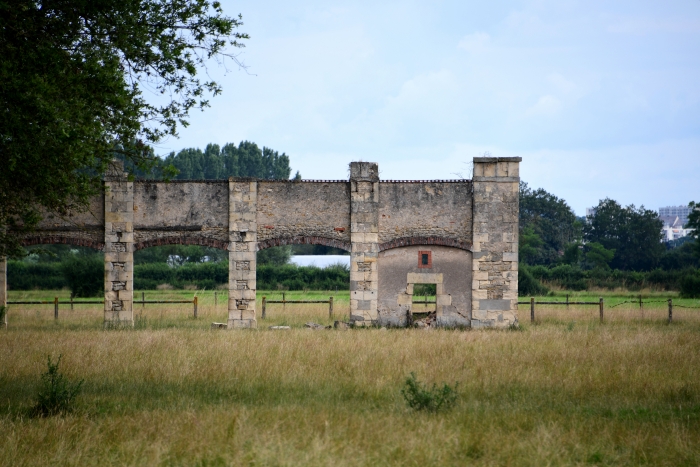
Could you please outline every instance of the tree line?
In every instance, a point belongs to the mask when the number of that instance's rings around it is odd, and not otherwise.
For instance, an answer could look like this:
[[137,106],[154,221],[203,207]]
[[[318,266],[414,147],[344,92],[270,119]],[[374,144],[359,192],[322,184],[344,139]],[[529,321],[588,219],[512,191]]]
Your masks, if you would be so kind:
[[[289,156],[267,147],[260,148],[257,144],[249,141],[241,141],[237,147],[235,143],[228,143],[221,147],[217,144],[209,143],[204,150],[197,148],[189,148],[183,149],[178,152],[172,152],[162,159],[157,159],[155,163],[145,169],[128,160],[124,166],[138,178],[157,179],[168,178],[186,180],[211,179],[227,179],[231,177],[248,177],[269,180],[282,180],[290,178],[291,172]],[[293,178],[297,180],[301,179],[301,175],[298,170]]]

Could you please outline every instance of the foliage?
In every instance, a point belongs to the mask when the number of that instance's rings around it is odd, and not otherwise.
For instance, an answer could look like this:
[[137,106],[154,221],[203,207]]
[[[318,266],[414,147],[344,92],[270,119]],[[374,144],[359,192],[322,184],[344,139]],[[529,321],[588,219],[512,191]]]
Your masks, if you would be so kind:
[[47,371],[41,375],[41,385],[37,396],[37,400],[32,410],[33,415],[39,417],[46,417],[71,412],[74,407],[74,403],[76,398],[80,392],[84,379],[74,384],[70,383],[63,374],[59,372],[59,367],[62,356],[59,355],[57,362],[53,364],[50,356],[47,357]]
[[700,298],[700,271],[695,271],[695,274],[687,274],[681,279],[680,288],[680,296],[683,298]]
[[242,46],[241,41],[249,36],[235,31],[242,24],[239,18],[224,17],[219,2],[156,0],[17,0],[0,4],[0,118],[0,255],[21,255],[20,235],[35,226],[46,211],[61,215],[86,209],[89,198],[101,190],[101,179],[116,153],[147,169],[156,159],[147,145],[177,134],[178,127],[186,125],[190,109],[208,107],[208,96],[220,93],[222,88],[214,81],[201,81],[196,73],[211,60],[236,59],[225,48]]
[[176,266],[180,266],[190,263],[228,261],[228,252],[224,250],[196,245],[164,245],[137,250],[134,254],[134,264],[161,263]]
[[[580,223],[577,223],[575,215],[566,202],[541,188],[534,190],[528,187],[527,183],[521,182],[520,187],[520,209],[519,214],[521,243],[523,237],[527,237],[525,243],[526,251],[520,250],[522,260],[530,264],[555,264],[563,253],[566,245],[580,237]],[[536,236],[539,240],[535,240]]]
[[100,254],[92,254],[88,255],[76,254],[61,263],[61,271],[70,290],[73,297],[91,297],[100,296],[104,290],[104,257]]
[[594,215],[588,217],[588,222],[584,227],[584,234],[587,241],[599,243],[606,249],[615,251],[615,255],[610,264],[613,269],[644,271],[650,270],[658,266],[665,249],[661,242],[662,236],[661,231],[663,224],[655,211],[645,209],[643,206],[638,209],[631,205],[624,208],[614,200],[604,199],[598,204]]
[[260,148],[254,143],[247,141],[241,141],[237,147],[232,143],[228,143],[221,148],[218,144],[208,144],[204,151],[197,148],[186,148],[177,153],[172,152],[163,160],[156,161],[156,167],[143,170],[133,164],[127,165],[138,178],[160,178],[160,174],[168,167],[173,167],[176,173],[174,178],[186,180],[213,179],[226,179],[230,177],[247,177],[270,180],[286,180],[290,178],[291,171],[289,158],[286,154],[278,152],[266,147]]
[[413,293],[414,297],[423,296],[436,296],[436,284],[414,284]]
[[565,264],[573,265],[577,265],[581,261],[583,245],[579,242],[572,242],[565,247],[564,254],[561,261]]
[[256,255],[256,262],[258,266],[263,265],[273,265],[280,266],[289,263],[292,255],[292,248],[289,246],[279,246],[265,249],[257,252]]
[[698,248],[699,241],[692,238],[684,237],[681,240],[685,239],[687,241],[681,242],[680,246],[673,248],[668,248],[673,242],[667,242],[667,249],[660,259],[660,267],[665,270],[678,270],[686,268],[700,268],[700,257]]
[[8,288],[12,290],[30,290],[35,289],[58,290],[68,286],[62,272],[60,263],[50,262],[45,262],[34,263],[23,261],[11,260],[7,262],[7,278]]
[[524,263],[519,264],[518,285],[518,296],[540,296],[545,295],[550,291],[538,281],[532,274],[529,267]]
[[404,387],[401,392],[408,406],[413,409],[419,411],[423,410],[436,413],[442,409],[449,409],[453,407],[457,399],[456,384],[454,388],[445,383],[440,388],[434,383],[430,389],[418,381],[414,372],[410,372],[410,377],[406,378]]
[[609,264],[615,256],[615,249],[609,250],[599,243],[595,242],[591,242],[585,245],[585,255],[586,261],[592,268],[606,269],[610,269]]
[[693,231],[690,235],[696,239],[695,246],[695,254],[700,258],[700,202],[691,201],[688,206],[694,210],[689,214],[687,223],[684,227],[688,229],[693,229]]

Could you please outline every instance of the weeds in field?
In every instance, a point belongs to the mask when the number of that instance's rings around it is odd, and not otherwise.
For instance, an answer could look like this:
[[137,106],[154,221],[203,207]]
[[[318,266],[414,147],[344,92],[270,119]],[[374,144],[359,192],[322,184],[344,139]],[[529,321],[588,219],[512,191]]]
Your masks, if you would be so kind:
[[424,410],[435,413],[442,409],[446,410],[453,407],[457,399],[456,384],[454,388],[443,382],[442,388],[438,388],[435,383],[430,389],[418,381],[414,372],[411,372],[409,377],[405,380],[405,386],[401,392],[408,406],[418,411]]
[[68,382],[64,375],[59,371],[59,367],[62,356],[60,354],[55,364],[52,361],[50,356],[47,357],[47,371],[41,375],[41,386],[37,396],[37,401],[32,410],[32,414],[36,417],[46,417],[70,412],[73,410],[75,400],[81,389],[84,379],[75,384]]

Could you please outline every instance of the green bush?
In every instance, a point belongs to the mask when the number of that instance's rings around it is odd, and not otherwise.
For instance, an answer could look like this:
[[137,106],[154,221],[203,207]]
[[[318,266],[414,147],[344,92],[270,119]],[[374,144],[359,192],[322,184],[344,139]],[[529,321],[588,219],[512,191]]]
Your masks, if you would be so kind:
[[700,298],[700,271],[697,270],[693,272],[689,272],[683,276],[680,282],[680,296],[683,298]]
[[540,283],[532,274],[529,267],[523,263],[519,264],[518,286],[518,296],[540,296],[549,294],[549,289]]
[[402,388],[401,392],[408,406],[413,409],[419,411],[423,410],[431,412],[437,412],[442,409],[450,409],[455,403],[457,398],[456,387],[456,383],[454,388],[445,383],[439,389],[435,383],[431,388],[427,388],[417,380],[415,373],[411,372],[410,376],[406,379],[404,388]]
[[48,355],[48,368],[46,372],[41,375],[41,385],[37,397],[36,403],[32,409],[32,414],[37,417],[43,417],[56,415],[73,411],[75,400],[81,389],[84,380],[72,385],[59,371],[59,366],[62,356],[59,355],[58,360],[55,364],[51,362],[51,357]]
[[86,255],[79,254],[68,257],[61,265],[61,271],[73,297],[92,297],[101,295],[104,291],[104,258],[100,255],[96,254]]
[[12,260],[7,262],[7,272],[8,288],[12,290],[30,290],[34,289],[51,290],[58,290],[67,286],[65,278],[61,271],[61,263],[34,263]]

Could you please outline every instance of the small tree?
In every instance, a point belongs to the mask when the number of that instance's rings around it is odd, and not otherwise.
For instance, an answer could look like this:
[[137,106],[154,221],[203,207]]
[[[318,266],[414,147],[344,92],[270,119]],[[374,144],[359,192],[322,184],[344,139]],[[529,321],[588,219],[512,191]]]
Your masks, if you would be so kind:
[[72,384],[66,380],[65,376],[59,372],[59,367],[62,356],[59,355],[57,362],[53,363],[50,356],[47,357],[47,371],[41,375],[41,385],[37,396],[37,400],[32,410],[33,416],[43,417],[72,412],[75,400],[81,389],[83,382],[81,379],[77,384]]
[[585,246],[586,251],[585,255],[587,263],[594,268],[609,270],[610,268],[609,263],[613,260],[615,253],[615,249],[607,249],[601,244],[593,241]]
[[90,297],[99,296],[104,288],[104,260],[101,254],[76,254],[67,258],[61,266],[61,270],[68,285],[71,290],[71,297]]

